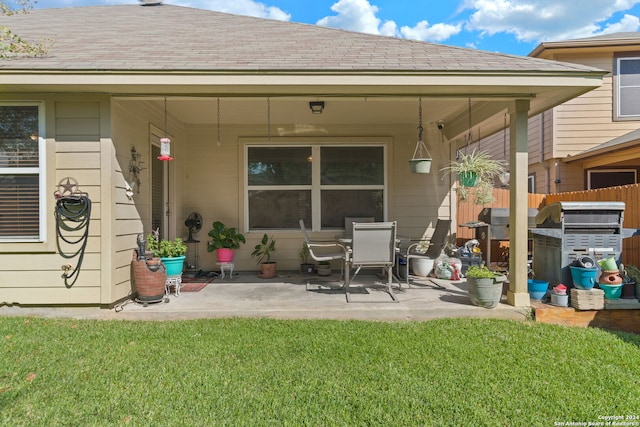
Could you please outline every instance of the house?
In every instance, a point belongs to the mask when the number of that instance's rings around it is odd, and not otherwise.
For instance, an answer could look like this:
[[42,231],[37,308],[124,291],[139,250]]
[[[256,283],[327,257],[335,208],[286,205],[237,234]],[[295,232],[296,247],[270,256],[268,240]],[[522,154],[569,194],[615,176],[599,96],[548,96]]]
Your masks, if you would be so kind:
[[[527,119],[600,86],[604,72],[593,67],[357,33],[302,24],[266,20],[169,5],[100,6],[34,10],[29,13],[0,17],[0,23],[27,40],[51,40],[46,56],[16,56],[0,60],[0,163],[0,304],[94,304],[108,307],[131,293],[130,264],[137,237],[158,227],[163,237],[186,237],[185,220],[192,211],[202,214],[204,226],[194,236],[201,270],[216,269],[215,257],[206,250],[207,231],[214,220],[238,227],[247,237],[247,247],[236,252],[236,270],[257,269],[249,251],[266,231],[276,237],[279,269],[297,269],[302,238],[297,219],[304,218],[314,237],[331,237],[343,230],[345,215],[398,221],[400,235],[419,236],[433,228],[438,217],[455,219],[454,178],[441,172],[470,132],[501,129],[503,111],[509,111],[515,159],[511,180],[525,189],[527,176]],[[526,225],[512,240],[510,304],[527,305],[525,260]],[[78,197],[91,206],[89,225],[73,230],[55,214],[58,197]],[[419,123],[434,163],[430,174],[411,174],[407,165],[417,143]],[[512,224],[526,224],[526,200],[514,195]],[[172,161],[158,161],[163,138],[169,138]],[[67,244],[55,236],[72,236]]]
[[[591,66],[607,71],[603,85],[591,91],[532,117],[529,122],[528,138],[529,142],[529,191],[544,194],[593,189],[640,182],[638,174],[640,166],[640,103],[637,96],[640,64],[640,32],[623,32],[573,40],[541,43],[528,56]],[[507,144],[510,130],[506,129],[481,140],[480,145],[498,159],[508,157]]]

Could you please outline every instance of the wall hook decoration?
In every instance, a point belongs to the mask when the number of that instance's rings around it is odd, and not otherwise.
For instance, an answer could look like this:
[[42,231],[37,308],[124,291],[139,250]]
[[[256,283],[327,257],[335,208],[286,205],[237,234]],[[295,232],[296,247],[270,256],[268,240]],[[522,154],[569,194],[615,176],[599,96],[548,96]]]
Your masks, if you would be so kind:
[[[140,191],[140,184],[141,184],[139,175],[144,168],[142,166],[143,163],[140,159],[142,155],[138,153],[135,146],[132,146],[131,150],[131,154],[129,166],[129,170],[131,181],[131,183],[127,182],[127,190],[133,190],[133,188],[137,187],[137,193],[141,192]],[[130,199],[129,195],[127,194]]]

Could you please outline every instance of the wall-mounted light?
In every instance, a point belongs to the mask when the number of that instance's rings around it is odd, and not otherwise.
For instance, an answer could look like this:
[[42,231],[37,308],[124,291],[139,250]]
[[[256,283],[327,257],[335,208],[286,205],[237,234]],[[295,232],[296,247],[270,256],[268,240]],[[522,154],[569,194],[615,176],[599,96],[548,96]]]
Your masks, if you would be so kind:
[[309,106],[313,114],[322,114],[324,109],[325,103],[322,101],[311,101],[310,103],[309,101]]

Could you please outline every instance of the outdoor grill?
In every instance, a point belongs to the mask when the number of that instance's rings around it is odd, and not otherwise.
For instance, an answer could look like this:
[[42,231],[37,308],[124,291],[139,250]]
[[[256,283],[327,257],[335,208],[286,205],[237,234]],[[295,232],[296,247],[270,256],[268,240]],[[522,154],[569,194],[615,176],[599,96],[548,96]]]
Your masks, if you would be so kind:
[[[483,222],[489,225],[490,238],[496,240],[509,240],[510,236],[509,231],[510,213],[509,208],[484,208],[478,216],[478,220]],[[535,226],[535,218],[538,212],[538,210],[534,208],[528,208],[528,221],[529,227]],[[481,238],[483,236],[477,236],[477,238]]]
[[546,281],[553,285],[560,283],[568,285],[572,283],[570,267],[577,259],[587,256],[595,260],[612,257],[619,263],[622,250],[622,240],[635,234],[637,229],[626,229],[622,228],[625,206],[624,202],[557,202],[541,208],[535,219],[535,228],[530,229],[533,235],[533,271],[535,279]]
[[[480,240],[483,244],[487,258],[487,264],[491,264],[492,260],[491,252],[492,246],[492,241],[506,241],[510,240],[510,233],[509,229],[510,217],[510,212],[509,208],[484,208],[478,215],[479,222],[474,224],[476,231],[476,239]],[[538,210],[534,208],[528,208],[528,227],[535,227],[535,218]],[[508,261],[508,259],[502,259],[502,263]]]

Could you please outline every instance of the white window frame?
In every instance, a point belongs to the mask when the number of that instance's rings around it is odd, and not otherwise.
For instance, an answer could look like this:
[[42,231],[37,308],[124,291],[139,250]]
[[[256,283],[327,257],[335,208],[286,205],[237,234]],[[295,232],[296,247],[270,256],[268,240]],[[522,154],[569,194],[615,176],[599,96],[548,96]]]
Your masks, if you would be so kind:
[[38,106],[38,167],[24,168],[6,168],[0,167],[0,175],[15,175],[38,174],[39,184],[39,235],[31,238],[14,238],[0,237],[0,243],[4,243],[45,242],[47,234],[47,220],[46,222],[47,206],[46,177],[47,177],[46,164],[46,139],[44,138],[45,132],[45,105],[44,101],[0,101],[0,106]]
[[[267,190],[283,189],[283,186],[249,186],[247,181],[248,175],[248,152],[251,147],[280,147],[284,148],[303,147],[311,147],[311,157],[319,160],[321,147],[382,147],[383,151],[384,172],[383,185],[320,185],[320,161],[312,162],[312,185],[296,185],[286,186],[286,189],[295,190],[311,190],[311,210],[312,224],[304,224],[309,231],[330,231],[338,229],[321,229],[321,190],[383,190],[383,214],[385,221],[388,215],[388,170],[389,166],[388,151],[388,143],[375,140],[353,142],[350,138],[343,141],[317,141],[311,142],[299,141],[288,143],[273,141],[269,143],[262,141],[246,142],[243,146],[244,217],[244,233],[265,231],[261,229],[249,229],[249,192],[256,189]],[[292,229],[280,229],[278,230],[269,230],[278,232],[299,231]]]
[[635,55],[633,56],[620,56],[616,57],[614,87],[614,121],[636,120],[640,120],[640,113],[631,115],[632,114],[623,114],[621,111],[621,94],[624,89],[629,88],[636,88],[640,89],[640,85],[632,86],[621,86],[620,70],[622,61],[638,61],[640,64],[640,56]]

